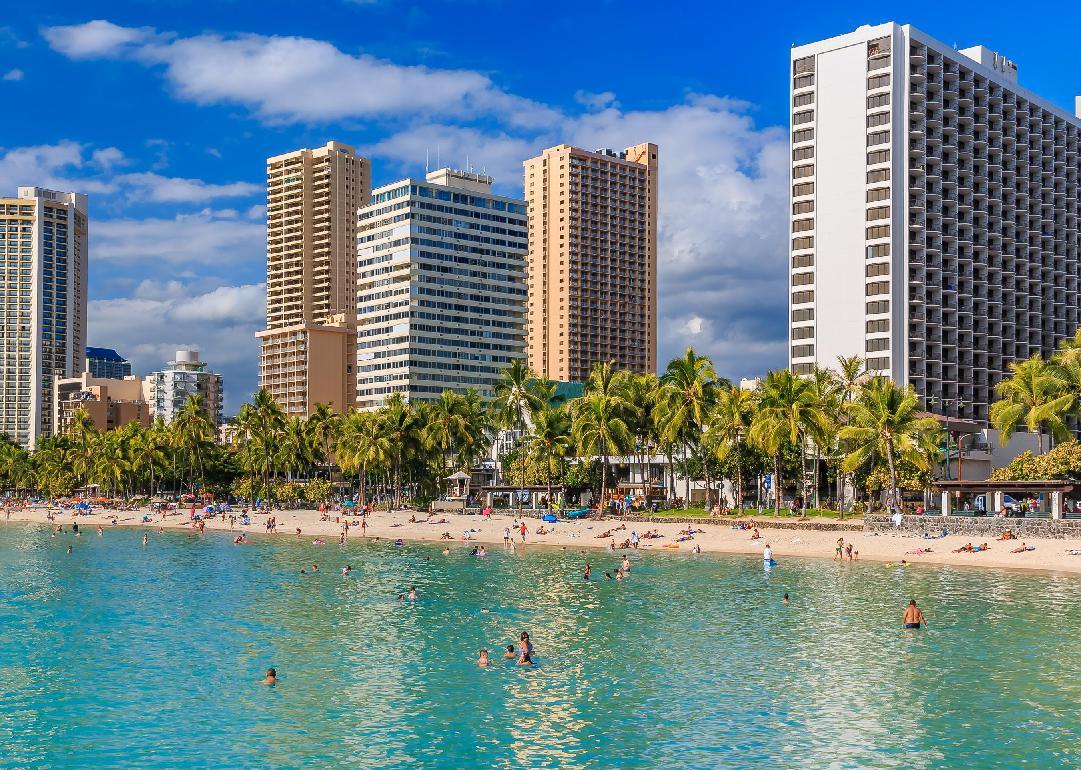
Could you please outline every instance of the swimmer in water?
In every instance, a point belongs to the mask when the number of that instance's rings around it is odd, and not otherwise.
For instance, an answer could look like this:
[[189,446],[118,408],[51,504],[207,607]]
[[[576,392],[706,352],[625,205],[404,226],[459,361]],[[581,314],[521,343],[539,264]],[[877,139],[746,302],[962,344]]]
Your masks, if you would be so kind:
[[586,563],[583,578],[586,581],[590,581],[591,567],[589,563]]
[[486,550],[483,545],[478,547],[476,554],[479,557],[483,557],[487,556]]
[[145,532],[143,537],[142,542],[144,546],[147,545],[148,541],[148,536]]
[[269,668],[266,672],[264,679],[259,683],[267,685],[273,685],[277,683],[278,679],[275,668]]
[[489,653],[487,649],[481,649],[479,655],[478,661],[477,662],[478,666],[485,667],[490,666],[491,662],[489,657]]
[[319,570],[318,565],[314,563],[311,566],[311,571],[314,572],[318,572]]
[[100,524],[97,528],[97,532],[99,536],[102,536],[104,531]]
[[902,625],[903,629],[919,629],[926,624],[926,619],[922,611],[917,605],[915,599],[911,599],[903,614]]
[[625,575],[631,571],[631,564],[628,557],[625,556],[622,561],[621,566],[621,570]]
[[73,552],[73,547],[70,545],[68,545],[67,548],[67,553],[70,554]]
[[514,645],[507,645],[506,650],[503,656],[504,659],[515,659],[518,657],[515,652]]
[[449,555],[450,551],[449,548],[444,548],[442,551],[442,555]]
[[411,601],[416,601],[418,596],[417,591],[415,587],[411,587],[407,598]]
[[346,566],[342,568],[342,575],[344,576],[348,576],[351,572],[351,567],[350,565],[346,565]]
[[783,596],[782,600],[782,604],[787,605],[790,603],[789,594],[785,593]]

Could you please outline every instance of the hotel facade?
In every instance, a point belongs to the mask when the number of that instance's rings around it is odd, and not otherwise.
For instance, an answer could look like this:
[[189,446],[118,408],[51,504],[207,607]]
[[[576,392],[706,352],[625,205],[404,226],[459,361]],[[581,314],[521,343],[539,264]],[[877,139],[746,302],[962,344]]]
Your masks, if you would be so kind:
[[638,372],[655,372],[657,363],[657,268],[658,146],[645,142],[620,152],[601,150],[593,152],[566,145],[546,149],[540,156],[525,161],[525,192],[529,216],[527,355],[530,369],[540,377],[562,381],[584,381],[595,362],[612,361],[616,366]]
[[77,376],[83,372],[86,346],[88,209],[86,195],[34,187],[19,187],[15,198],[0,198],[0,382],[0,431],[25,448],[33,448],[37,440],[55,434],[53,400],[55,380]]
[[888,23],[791,49],[790,367],[798,374],[836,365],[837,356],[865,356],[868,368],[915,387],[927,410],[985,423],[994,385],[1008,373],[1008,364],[1037,354],[1047,357],[1078,325],[1079,236],[1078,209],[1081,192],[1081,119],[1019,86],[1017,64],[981,46],[958,51],[911,27]]
[[406,179],[373,190],[370,203],[359,211],[357,234],[358,286],[357,307],[357,407],[367,409],[379,408],[392,393],[401,393],[411,402],[436,400],[444,390],[463,392],[472,389],[489,399],[502,371],[513,360],[523,358],[526,303],[525,258],[527,247],[527,221],[524,201],[492,194],[492,177],[449,169],[430,172],[424,180]]
[[370,161],[357,155],[353,147],[332,141],[317,149],[302,149],[267,159],[267,290],[266,329],[256,335],[261,341],[260,386],[266,389],[288,414],[309,415],[317,403],[327,403],[340,413],[354,405],[355,388],[356,211],[370,195]]

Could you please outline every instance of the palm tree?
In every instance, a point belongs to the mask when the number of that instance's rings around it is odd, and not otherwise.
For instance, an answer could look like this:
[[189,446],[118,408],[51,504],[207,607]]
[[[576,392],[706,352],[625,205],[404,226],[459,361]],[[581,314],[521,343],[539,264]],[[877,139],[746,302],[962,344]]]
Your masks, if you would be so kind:
[[204,406],[202,397],[198,395],[191,395],[175,416],[172,427],[175,433],[177,442],[184,454],[189,466],[190,487],[193,494],[195,490],[195,477],[198,472],[200,489],[205,491],[205,472],[204,461],[206,452],[216,439],[216,434],[212,421]]
[[334,412],[330,405],[323,403],[317,403],[308,418],[308,425],[318,451],[314,455],[320,456],[325,465],[326,477],[329,481],[332,475],[331,468],[332,445],[337,426],[341,419],[341,415]]
[[446,476],[448,455],[461,458],[461,448],[472,440],[467,416],[464,397],[449,390],[444,390],[440,395],[439,399],[431,404],[426,416],[424,428],[424,440],[431,447],[437,450],[441,475]]
[[566,456],[572,447],[570,415],[565,407],[555,408],[547,406],[535,413],[533,420],[533,428],[525,446],[532,460],[543,465],[545,469],[548,505],[552,506],[552,481],[554,469]]
[[[130,442],[130,459],[133,473],[140,474],[145,471],[149,477],[149,496],[153,497],[156,492],[156,468],[165,463],[165,454],[162,447],[163,439],[159,428],[156,424],[149,427],[131,431]],[[137,426],[137,423],[128,423],[132,426]]]
[[95,423],[86,410],[80,406],[74,413],[66,431],[73,444],[72,463],[72,469],[79,478],[85,483],[90,472],[93,459],[91,451],[92,444],[98,433],[98,429]]
[[611,454],[629,450],[633,440],[632,435],[623,418],[626,410],[621,398],[614,396],[606,396],[601,393],[586,394],[574,403],[572,432],[579,452],[585,459],[600,453],[602,460],[602,470],[599,508],[603,510],[607,500],[608,459]]
[[759,390],[757,410],[748,433],[748,440],[773,457],[775,493],[775,513],[779,514],[783,487],[781,472],[781,453],[786,446],[794,446],[804,451],[807,435],[818,435],[825,427],[825,417],[815,397],[812,384],[788,370],[769,371]]
[[[666,384],[664,408],[665,432],[670,441],[683,444],[685,463],[690,451],[700,445],[703,431],[716,398],[717,376],[709,357],[699,356],[689,347],[682,358],[677,358],[670,361],[660,380]],[[706,490],[706,508],[711,507],[712,495],[709,462],[705,461],[703,465]]]
[[414,458],[421,451],[423,439],[423,425],[416,412],[400,393],[393,393],[385,402],[381,414],[393,452],[394,507],[400,506],[402,489],[401,474],[403,463]]
[[[528,415],[540,409],[545,404],[537,391],[537,382],[522,359],[516,359],[502,371],[500,379],[494,386],[494,398],[491,405],[494,425],[505,430],[517,431],[524,435],[527,425],[526,420]],[[520,452],[521,480],[524,487],[526,472],[526,460],[524,452]],[[523,503],[522,496],[518,494],[518,509],[520,515]]]
[[384,465],[391,455],[391,441],[386,430],[385,422],[377,414],[369,412],[350,411],[339,424],[337,440],[338,461],[343,471],[359,473],[359,505],[366,506],[367,474],[370,469]]
[[723,461],[732,454],[735,453],[736,483],[736,507],[741,510],[743,501],[742,461],[743,445],[750,427],[754,411],[754,396],[752,392],[738,387],[728,387],[719,389],[716,403],[711,413],[706,427],[705,440],[719,461]]
[[1065,418],[1073,409],[1076,398],[1075,394],[1067,391],[1066,383],[1054,366],[1042,360],[1038,354],[1024,361],[1010,363],[1011,376],[1000,381],[994,389],[1001,399],[991,405],[989,412],[990,423],[999,431],[1000,443],[1006,444],[1022,422],[1028,431],[1036,434],[1039,454],[1043,452],[1042,428],[1046,428],[1054,438],[1066,438],[1070,432]]
[[839,438],[850,447],[841,468],[850,473],[877,457],[886,457],[890,480],[889,501],[898,505],[897,460],[900,455],[926,471],[927,454],[921,451],[920,434],[932,434],[940,430],[936,418],[920,414],[919,399],[911,386],[900,387],[890,379],[882,376],[873,376],[862,388],[856,399],[845,406],[850,422],[839,431]]

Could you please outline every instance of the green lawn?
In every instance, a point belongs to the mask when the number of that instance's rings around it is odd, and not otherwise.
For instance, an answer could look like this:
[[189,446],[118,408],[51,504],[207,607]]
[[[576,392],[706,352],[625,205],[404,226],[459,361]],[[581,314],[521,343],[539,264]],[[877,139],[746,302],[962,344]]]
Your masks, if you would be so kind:
[[[644,513],[644,515],[659,519],[670,518],[711,518],[705,509],[698,507],[692,507],[687,509],[662,510],[654,514]],[[761,517],[757,508],[747,508],[742,511],[719,517],[719,520],[728,521],[751,518],[774,518],[773,509],[763,509]],[[837,511],[809,508],[806,512],[807,518],[821,518],[838,519],[839,515]],[[799,513],[789,514],[783,508],[779,518],[786,519],[794,519],[799,517]],[[860,515],[852,513],[845,514],[845,520],[858,519]]]

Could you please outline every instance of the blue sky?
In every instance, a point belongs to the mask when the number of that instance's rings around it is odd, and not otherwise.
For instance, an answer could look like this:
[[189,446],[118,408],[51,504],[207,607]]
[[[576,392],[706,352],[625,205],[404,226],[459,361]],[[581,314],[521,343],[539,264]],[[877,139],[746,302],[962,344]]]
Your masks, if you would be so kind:
[[736,379],[785,364],[785,313],[788,47],[848,31],[861,24],[897,20],[960,47],[981,43],[1019,62],[1021,84],[1065,108],[1081,88],[1073,37],[1081,22],[1078,6],[1042,7],[1038,19],[1016,18],[1016,5],[877,4],[874,12],[845,5],[676,3],[522,3],[481,0],[426,2],[331,0],[197,3],[180,0],[117,2],[14,4],[0,22],[0,98],[10,111],[0,123],[0,193],[12,193],[17,185],[42,184],[91,195],[90,344],[116,347],[145,372],[157,366],[177,347],[194,346],[227,377],[227,411],[235,410],[256,385],[256,330],[262,326],[264,280],[263,176],[266,156],[335,139],[351,143],[372,158],[376,185],[423,171],[426,150],[451,165],[471,164],[494,175],[501,193],[521,194],[521,160],[554,143],[620,147],[648,140],[661,144],[660,351],[662,362],[690,344],[713,357],[722,373]]

